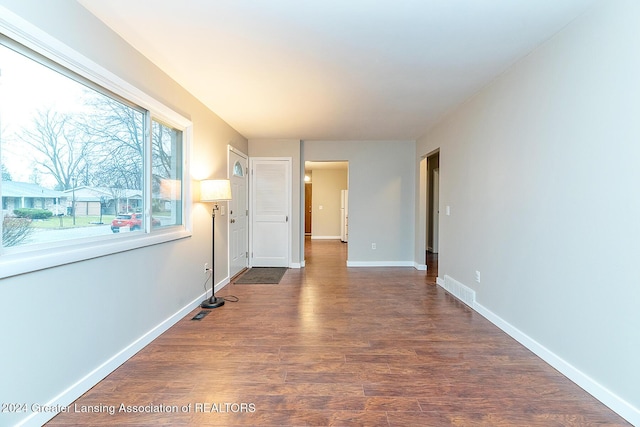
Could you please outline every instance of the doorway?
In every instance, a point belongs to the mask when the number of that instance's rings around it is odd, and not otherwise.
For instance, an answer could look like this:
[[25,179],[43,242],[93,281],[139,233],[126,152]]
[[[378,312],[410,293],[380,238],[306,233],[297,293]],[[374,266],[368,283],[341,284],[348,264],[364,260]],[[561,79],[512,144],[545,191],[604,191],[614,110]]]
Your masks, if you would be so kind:
[[305,174],[305,236],[311,236],[312,232],[312,184],[310,176]]
[[426,217],[427,221],[426,228],[426,240],[427,255],[432,254],[437,254],[439,251],[439,200],[440,186],[439,151],[427,157],[426,173],[427,179],[427,199]]
[[348,191],[348,161],[305,161],[305,198],[304,202],[305,216],[305,235],[315,240],[340,240],[346,243],[348,234],[348,211],[346,195]]

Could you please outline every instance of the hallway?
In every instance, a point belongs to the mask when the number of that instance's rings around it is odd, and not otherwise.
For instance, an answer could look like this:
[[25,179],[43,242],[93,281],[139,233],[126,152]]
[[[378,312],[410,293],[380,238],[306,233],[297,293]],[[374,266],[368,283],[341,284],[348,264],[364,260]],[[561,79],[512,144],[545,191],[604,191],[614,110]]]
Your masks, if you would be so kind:
[[[436,286],[434,274],[409,268],[345,268],[347,246],[337,240],[307,241],[306,268],[288,270],[279,285],[228,285],[217,296],[237,296],[239,300],[212,311],[201,321],[189,320],[199,309],[190,314],[120,367],[76,402],[77,408],[114,408],[116,413],[66,413],[54,418],[49,425],[121,425],[223,426],[242,425],[275,426],[303,425],[326,426],[469,426],[627,425],[625,421],[477,314]],[[175,405],[176,411],[119,413],[120,405]]]

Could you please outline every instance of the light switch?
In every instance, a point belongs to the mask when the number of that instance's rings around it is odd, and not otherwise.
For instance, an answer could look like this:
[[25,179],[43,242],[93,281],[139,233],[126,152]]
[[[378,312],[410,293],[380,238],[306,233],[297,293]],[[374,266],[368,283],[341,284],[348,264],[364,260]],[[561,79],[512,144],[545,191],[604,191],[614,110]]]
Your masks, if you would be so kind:
[[445,209],[445,212],[447,216],[450,216],[450,207],[448,204]]
[[318,209],[319,207],[319,210],[323,210],[323,205],[319,205]]

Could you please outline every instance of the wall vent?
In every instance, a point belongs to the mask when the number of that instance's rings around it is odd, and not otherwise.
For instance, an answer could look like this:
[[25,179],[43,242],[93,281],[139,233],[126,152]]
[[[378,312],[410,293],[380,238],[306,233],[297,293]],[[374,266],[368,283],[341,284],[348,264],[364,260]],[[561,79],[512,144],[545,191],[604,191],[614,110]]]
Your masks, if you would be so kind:
[[474,290],[466,286],[454,279],[449,276],[445,275],[444,282],[440,281],[438,282],[445,290],[458,299],[473,309],[475,303],[476,295]]

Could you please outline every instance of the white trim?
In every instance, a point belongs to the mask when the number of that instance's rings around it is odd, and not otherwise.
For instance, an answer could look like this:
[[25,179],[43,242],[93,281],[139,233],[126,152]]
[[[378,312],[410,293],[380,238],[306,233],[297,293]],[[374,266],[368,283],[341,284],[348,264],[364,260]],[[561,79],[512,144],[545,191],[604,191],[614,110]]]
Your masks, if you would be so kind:
[[[584,373],[514,326],[476,301],[474,297],[470,307],[489,321],[535,354],[566,377],[633,425],[640,425],[640,410],[611,391]],[[435,280],[445,291],[446,280],[439,277]],[[459,295],[449,292],[449,294],[466,303]],[[453,279],[446,275],[445,278]]]
[[[188,314],[189,312],[198,307],[202,300],[206,298],[206,292],[192,301],[184,307],[156,326],[113,356],[108,360],[71,386],[45,404],[47,406],[58,406],[65,407],[70,405],[87,391],[97,384],[121,365]],[[42,412],[34,412],[18,423],[16,426],[25,426],[29,425],[38,426],[44,425],[48,421],[58,414],[44,411]]]
[[290,262],[289,268],[298,269],[300,269],[302,267],[301,263],[292,262],[291,264]]
[[347,267],[414,267],[414,261],[347,261]]
[[[228,284],[230,283],[230,277],[228,276],[224,278],[219,282],[215,285],[214,289],[214,293],[217,292],[222,289]],[[207,298],[207,294],[206,291],[204,295],[202,298]]]
[[165,232],[159,231],[152,233],[138,235],[134,237],[128,236],[107,236],[97,241],[93,238],[91,242],[72,243],[68,240],[66,245],[58,247],[11,254],[3,254],[0,258],[0,279],[26,273],[109,255],[189,237],[191,236],[191,232],[179,226],[180,230],[173,230]]
[[313,236],[312,234],[311,239],[312,240],[340,240],[341,238],[341,236]]
[[580,387],[625,419],[633,425],[640,425],[640,410],[636,408],[630,403],[621,398],[569,363],[520,330],[477,302],[474,302],[473,309],[488,320],[535,354]]
[[[46,406],[68,406],[128,360],[196,308],[208,297],[208,291],[196,298],[184,307],[159,324],[98,367],[47,403]],[[54,417],[57,413],[38,412],[33,413],[15,425],[22,426],[32,425],[36,426],[43,425],[48,421]],[[216,293],[230,283],[230,278],[227,277],[214,286]]]
[[237,148],[230,144],[228,144],[228,150],[233,152],[248,160],[249,156]]
[[426,264],[424,264],[414,263],[414,267],[416,270],[423,271],[427,271],[428,269]]

